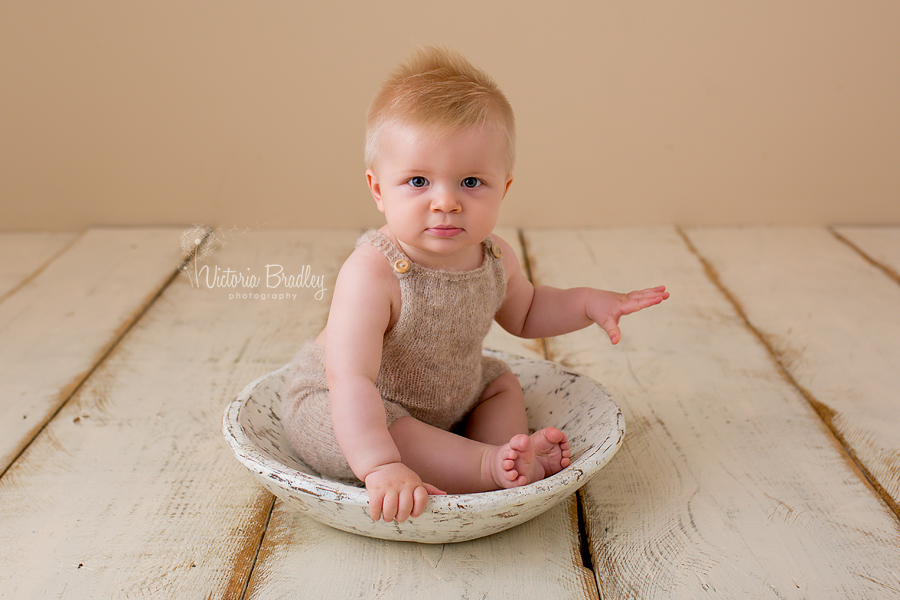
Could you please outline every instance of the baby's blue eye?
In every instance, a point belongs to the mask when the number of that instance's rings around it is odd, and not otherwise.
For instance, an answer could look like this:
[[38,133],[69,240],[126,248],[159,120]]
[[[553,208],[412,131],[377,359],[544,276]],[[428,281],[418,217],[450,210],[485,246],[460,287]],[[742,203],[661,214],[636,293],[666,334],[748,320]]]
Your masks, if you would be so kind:
[[462,182],[462,186],[469,188],[474,188],[478,187],[483,184],[478,178],[474,177],[466,177]]
[[417,176],[411,178],[408,182],[412,187],[420,188],[426,186],[428,182],[427,179],[421,176]]

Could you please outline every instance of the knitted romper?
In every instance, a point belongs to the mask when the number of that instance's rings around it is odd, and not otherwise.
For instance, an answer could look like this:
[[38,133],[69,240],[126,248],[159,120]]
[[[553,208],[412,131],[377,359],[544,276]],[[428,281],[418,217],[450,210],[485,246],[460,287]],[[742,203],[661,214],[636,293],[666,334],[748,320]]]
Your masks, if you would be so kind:
[[[487,385],[510,368],[502,360],[482,355],[482,343],[505,297],[506,281],[499,248],[488,238],[483,244],[482,266],[470,271],[455,272],[430,269],[413,262],[382,233],[370,229],[358,239],[357,246],[367,243],[378,249],[392,265],[401,289],[401,310],[397,323],[385,334],[380,369],[375,383],[384,403],[387,427],[402,416],[409,416],[448,431],[461,422],[476,405]],[[359,483],[341,452],[333,430],[324,365],[324,348],[310,341],[303,346],[294,359],[282,401],[282,419],[291,448],[311,467],[323,475],[340,480]]]

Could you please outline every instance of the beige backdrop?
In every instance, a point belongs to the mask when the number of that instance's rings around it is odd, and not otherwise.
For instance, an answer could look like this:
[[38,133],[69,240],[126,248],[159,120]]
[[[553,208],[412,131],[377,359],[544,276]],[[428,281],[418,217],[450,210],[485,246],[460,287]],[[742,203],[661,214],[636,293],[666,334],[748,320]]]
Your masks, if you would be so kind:
[[501,224],[521,226],[613,226],[637,224],[777,224],[900,223],[900,1],[864,1],[581,0],[574,2],[448,2],[392,1],[383,9],[373,2],[309,2],[301,0],[84,0],[68,2],[29,0],[0,3],[0,229],[75,229],[102,224],[204,224],[227,227],[359,227],[381,223],[365,187],[361,155],[364,111],[378,83],[413,44],[442,43],[459,50],[497,79],[516,108],[519,128],[518,165]]

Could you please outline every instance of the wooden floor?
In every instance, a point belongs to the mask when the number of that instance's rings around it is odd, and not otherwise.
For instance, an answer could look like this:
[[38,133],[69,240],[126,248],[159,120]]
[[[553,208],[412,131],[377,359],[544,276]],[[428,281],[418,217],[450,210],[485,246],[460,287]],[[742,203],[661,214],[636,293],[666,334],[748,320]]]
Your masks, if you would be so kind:
[[[558,361],[603,383],[623,407],[627,428],[624,445],[608,466],[576,496],[535,520],[491,537],[454,545],[432,546],[383,542],[332,530],[276,503],[230,454],[220,430],[224,407],[248,382],[286,363],[296,348],[323,325],[337,269],[354,244],[356,231],[216,231],[215,251],[179,269],[193,233],[184,229],[94,229],[78,234],[1,234],[0,245],[0,598],[251,598],[498,598],[645,599],[666,598],[900,598],[900,228],[743,228],[683,229],[663,227],[634,229],[498,232],[517,244],[535,283],[622,290],[666,284],[673,295],[664,305],[623,320],[623,342],[612,348],[598,327],[541,342],[521,341],[495,330],[486,343],[501,350]],[[281,265],[301,286],[267,288],[266,265]],[[243,281],[259,287],[227,287],[229,271]]]

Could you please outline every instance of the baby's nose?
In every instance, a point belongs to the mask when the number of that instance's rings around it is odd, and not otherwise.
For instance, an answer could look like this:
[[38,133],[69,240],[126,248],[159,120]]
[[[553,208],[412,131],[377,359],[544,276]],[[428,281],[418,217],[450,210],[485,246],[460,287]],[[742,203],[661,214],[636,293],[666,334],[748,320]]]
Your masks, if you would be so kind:
[[432,210],[435,212],[459,212],[461,208],[460,204],[456,197],[452,192],[436,190],[432,202]]

